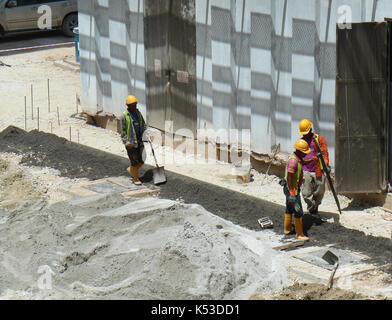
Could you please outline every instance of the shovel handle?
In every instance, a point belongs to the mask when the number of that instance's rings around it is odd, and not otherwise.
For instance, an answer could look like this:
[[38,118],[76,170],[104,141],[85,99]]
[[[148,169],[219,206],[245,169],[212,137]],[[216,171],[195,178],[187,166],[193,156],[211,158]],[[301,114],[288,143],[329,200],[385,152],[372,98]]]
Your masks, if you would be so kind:
[[329,278],[328,285],[327,283],[327,288],[328,290],[332,288],[333,280],[335,274],[339,264],[336,264],[334,267],[332,272]]
[[152,144],[150,138],[148,138],[149,143],[151,147],[152,152],[156,165],[157,168],[159,168],[155,154]]

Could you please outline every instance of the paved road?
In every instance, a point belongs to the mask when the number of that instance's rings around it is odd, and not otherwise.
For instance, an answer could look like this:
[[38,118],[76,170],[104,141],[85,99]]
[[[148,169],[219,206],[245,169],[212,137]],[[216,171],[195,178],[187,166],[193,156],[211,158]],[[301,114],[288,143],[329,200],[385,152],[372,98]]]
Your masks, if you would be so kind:
[[70,37],[66,37],[59,31],[41,31],[39,32],[26,33],[22,34],[5,36],[5,37],[0,39],[0,55],[9,55],[17,52],[13,52],[1,53],[1,50],[14,49],[21,48],[38,46],[64,43],[73,42],[74,38]]

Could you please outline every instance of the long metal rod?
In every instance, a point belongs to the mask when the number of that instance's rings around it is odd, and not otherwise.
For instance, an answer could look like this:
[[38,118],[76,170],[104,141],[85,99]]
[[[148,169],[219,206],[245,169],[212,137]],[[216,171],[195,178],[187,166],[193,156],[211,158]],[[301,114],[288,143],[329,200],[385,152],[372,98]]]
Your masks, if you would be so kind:
[[31,86],[31,108],[32,120],[34,120],[33,107],[33,83]]
[[50,81],[48,78],[47,82],[48,96],[48,111],[50,114]]
[[159,168],[159,167],[155,153],[154,149],[152,145],[152,143],[150,139],[148,139],[152,152],[156,165],[157,168]]
[[328,171],[327,170],[326,166],[321,149],[315,137],[313,137],[313,140],[317,149],[317,156],[321,162],[322,165],[324,169],[324,173],[326,176],[335,200],[337,206],[340,214],[342,214],[340,205],[332,180]]
[[24,113],[25,119],[25,130],[27,130],[27,98],[25,95],[25,115]]

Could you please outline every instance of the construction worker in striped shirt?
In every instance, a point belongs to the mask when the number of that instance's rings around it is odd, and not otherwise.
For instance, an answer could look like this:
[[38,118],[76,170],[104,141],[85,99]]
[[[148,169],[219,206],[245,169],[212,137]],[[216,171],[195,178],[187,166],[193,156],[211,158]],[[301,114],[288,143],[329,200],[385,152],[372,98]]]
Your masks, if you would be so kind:
[[[325,176],[323,173],[324,170],[331,171],[329,164],[329,157],[327,143],[324,137],[313,132],[312,127],[312,122],[307,119],[303,119],[299,125],[299,132],[302,136],[302,139],[307,142],[311,151],[304,159],[307,160],[303,168],[304,172],[304,180],[302,192],[302,195],[307,205],[308,212],[314,215],[318,215],[318,208],[321,203],[325,193]],[[313,138],[317,141],[323,154],[324,161],[326,165],[324,169],[319,158],[316,156],[318,152]]]
[[292,222],[292,217],[294,214],[294,221],[296,238],[306,241],[310,239],[304,235],[302,219],[303,213],[300,195],[301,186],[303,182],[303,173],[304,157],[311,151],[308,144],[305,140],[301,139],[294,144],[295,152],[290,157],[287,164],[285,172],[285,178],[283,182],[283,187],[286,198],[286,210],[284,222],[284,234],[287,235],[293,233]]
[[138,101],[136,97],[130,94],[126,99],[126,103],[127,109],[123,114],[121,118],[121,137],[126,149],[131,165],[126,169],[132,177],[135,185],[141,185],[138,174],[138,169],[144,164],[143,155],[144,145],[142,140],[143,134],[146,129],[146,124],[141,112],[137,109],[137,105]]

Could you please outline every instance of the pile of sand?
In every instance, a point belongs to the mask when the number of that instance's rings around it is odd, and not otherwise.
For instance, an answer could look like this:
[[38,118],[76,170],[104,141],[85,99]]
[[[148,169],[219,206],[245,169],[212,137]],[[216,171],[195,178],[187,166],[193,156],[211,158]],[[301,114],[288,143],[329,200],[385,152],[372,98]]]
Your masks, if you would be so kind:
[[367,300],[370,298],[363,295],[349,290],[345,290],[338,288],[334,287],[330,289],[324,284],[312,283],[295,283],[292,285],[284,288],[275,292],[268,293],[262,294],[255,294],[251,296],[250,300]]
[[45,192],[45,188],[38,185],[37,181],[26,175],[26,173],[17,166],[3,159],[0,159],[0,207],[9,207],[15,205],[21,201],[26,200],[31,200],[40,198]]

